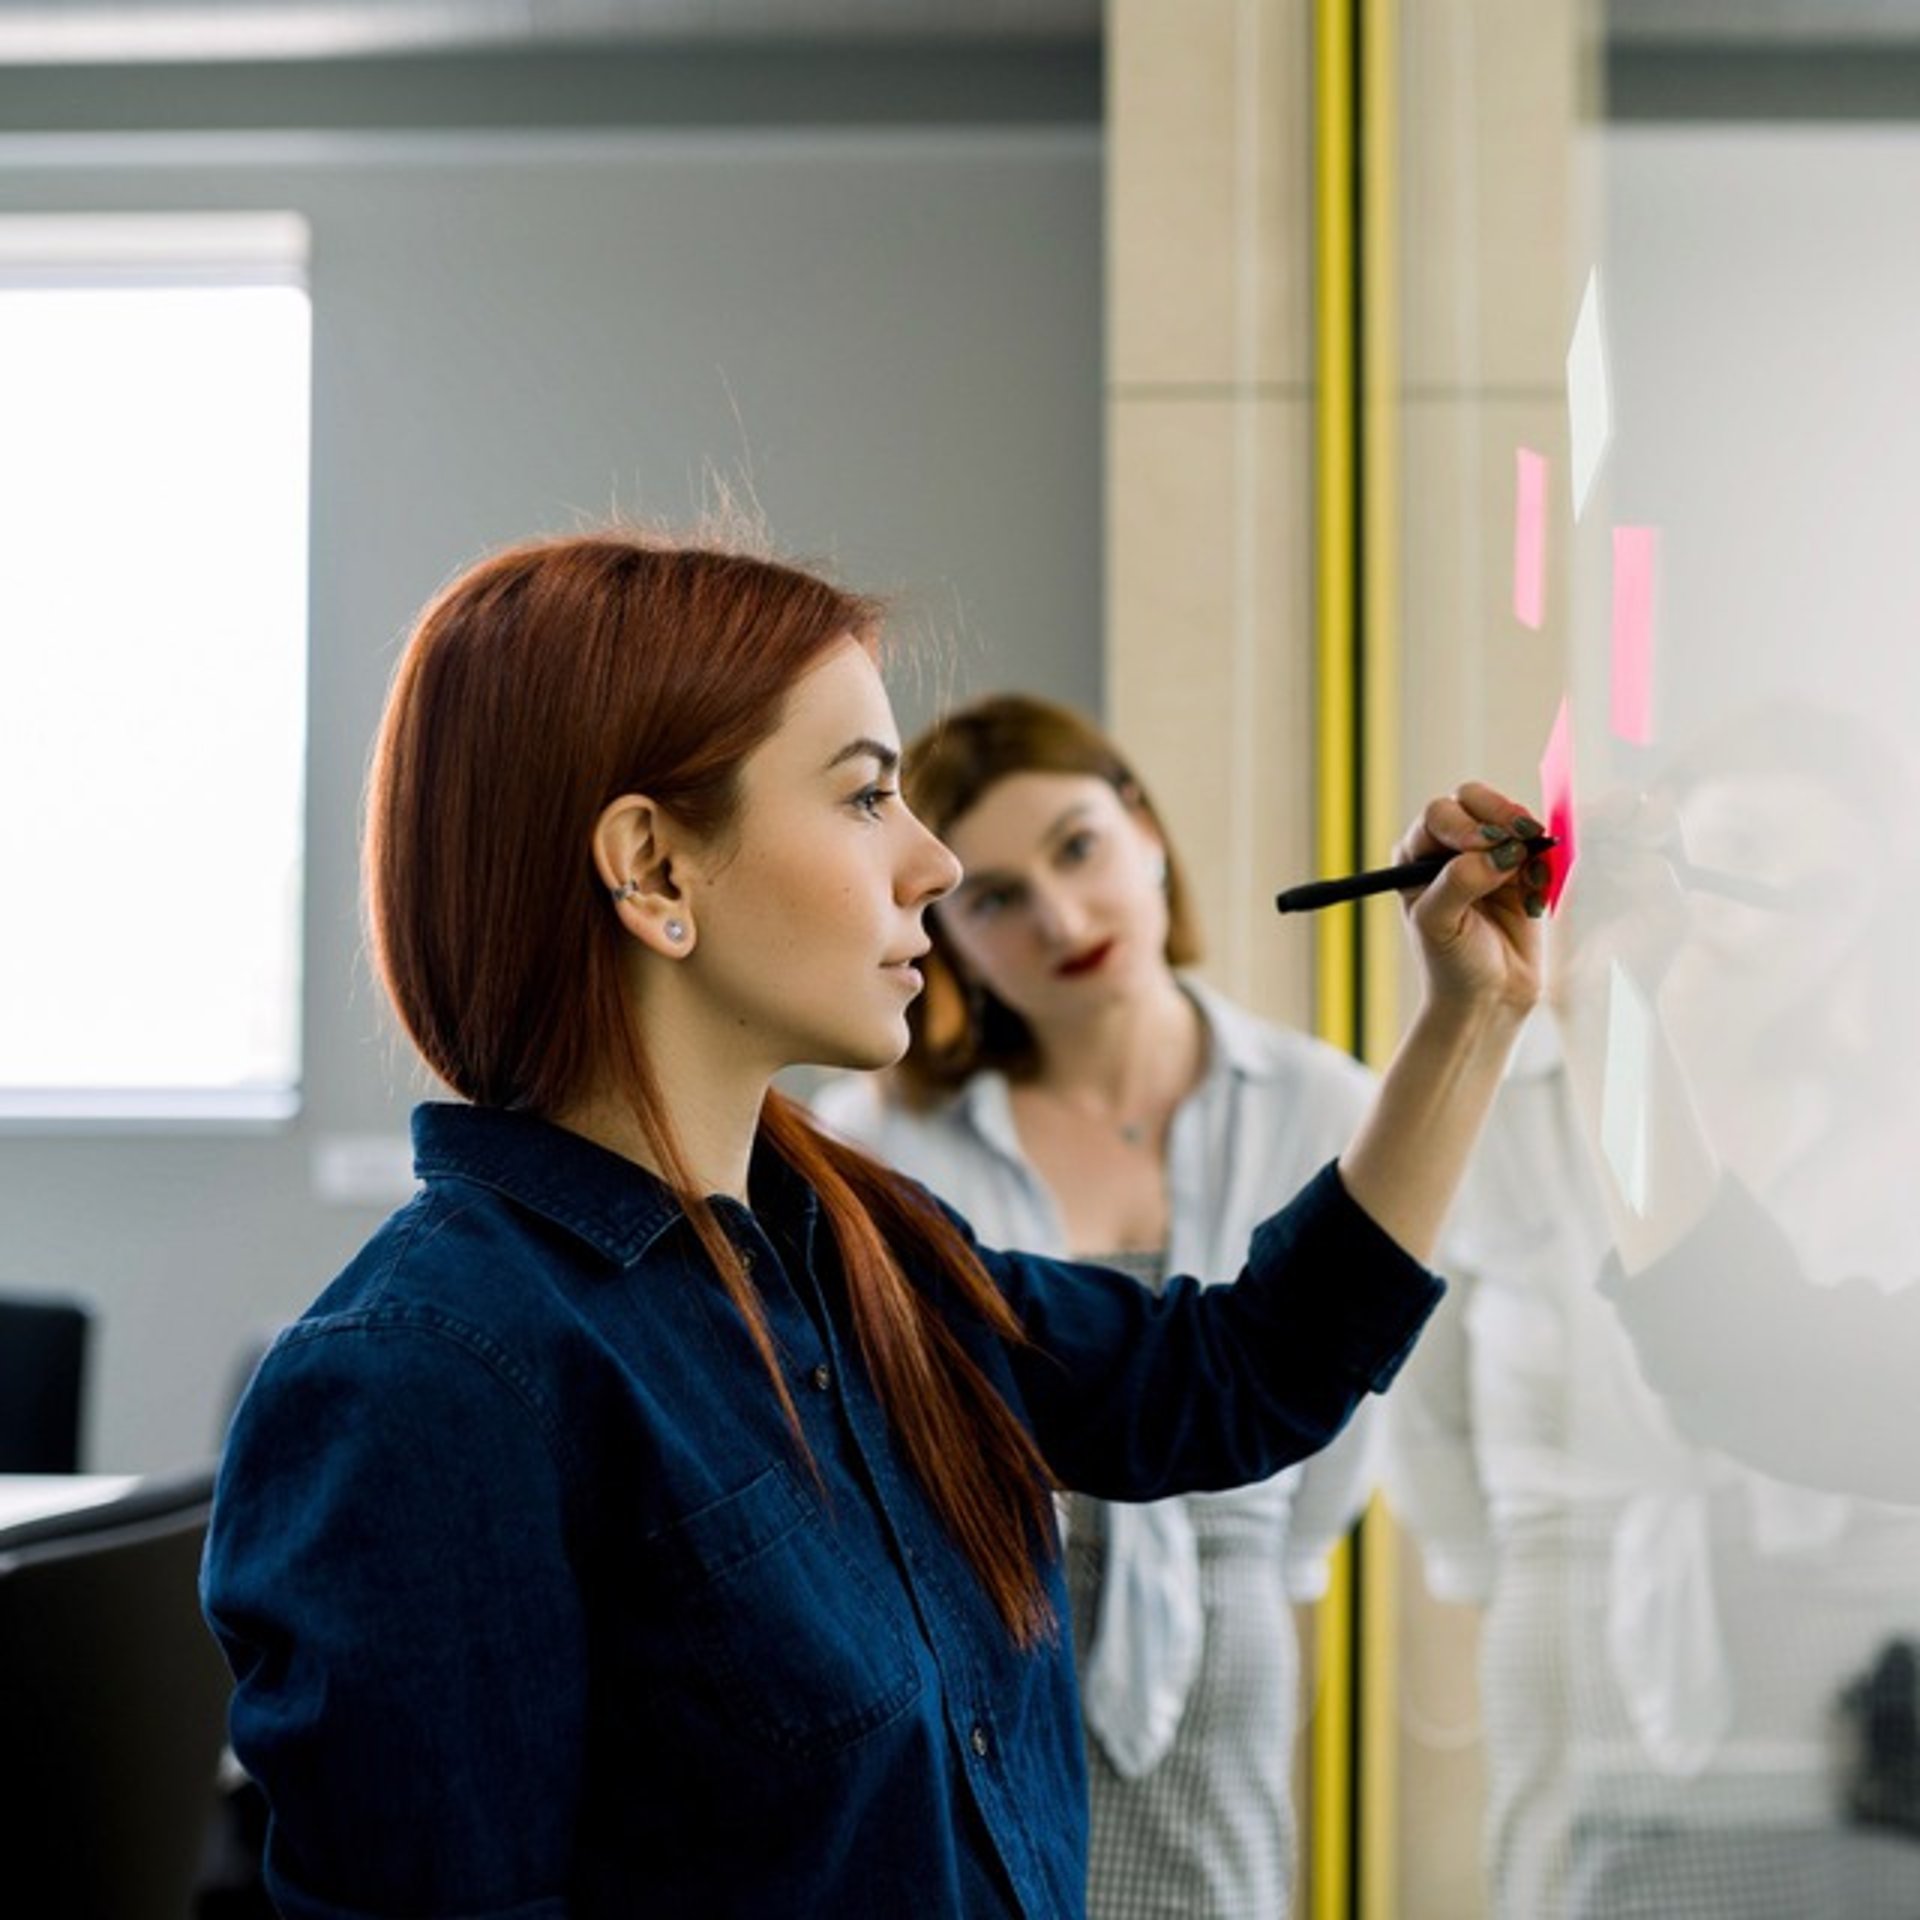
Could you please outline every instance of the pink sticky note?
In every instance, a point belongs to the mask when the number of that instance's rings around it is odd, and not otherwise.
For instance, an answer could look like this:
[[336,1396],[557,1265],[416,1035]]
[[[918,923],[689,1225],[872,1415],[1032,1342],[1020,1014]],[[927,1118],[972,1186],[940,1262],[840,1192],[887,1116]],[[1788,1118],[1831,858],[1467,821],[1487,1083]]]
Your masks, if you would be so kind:
[[1516,473],[1513,596],[1515,618],[1524,626],[1536,632],[1542,628],[1544,616],[1547,462],[1544,456],[1524,446],[1516,450]]
[[1639,746],[1653,743],[1653,669],[1658,529],[1644,526],[1616,526],[1613,531],[1612,606],[1611,728],[1616,736]]
[[1569,702],[1563,697],[1540,763],[1541,790],[1547,830],[1560,843],[1545,856],[1551,870],[1546,894],[1549,910],[1556,906],[1566,885],[1576,857],[1573,769],[1573,741]]

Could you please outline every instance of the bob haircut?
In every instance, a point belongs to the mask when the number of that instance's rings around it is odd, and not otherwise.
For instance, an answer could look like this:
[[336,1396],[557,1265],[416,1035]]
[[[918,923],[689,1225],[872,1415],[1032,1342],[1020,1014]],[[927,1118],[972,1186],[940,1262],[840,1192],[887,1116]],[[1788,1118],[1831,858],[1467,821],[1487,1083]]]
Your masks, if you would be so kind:
[[[1202,948],[1188,884],[1170,836],[1144,785],[1112,740],[1081,714],[1033,695],[990,695],[951,713],[918,736],[904,753],[903,792],[913,811],[943,838],[999,781],[1024,772],[1095,777],[1111,786],[1129,809],[1151,824],[1166,851],[1168,918],[1165,958],[1175,967],[1199,961]],[[910,1049],[892,1073],[907,1104],[925,1108],[954,1093],[978,1072],[995,1068],[1018,1080],[1038,1067],[1034,1039],[1024,1020],[977,981],[968,980],[936,911],[926,917],[932,948],[921,964],[927,987],[909,1011]]]
[[[402,1023],[432,1071],[469,1102],[556,1118],[586,1095],[609,1094],[627,1104],[756,1346],[801,1455],[811,1464],[753,1281],[688,1166],[624,981],[628,936],[593,865],[592,834],[603,809],[622,794],[643,793],[702,836],[724,836],[736,822],[741,764],[779,728],[795,683],[847,637],[877,646],[880,606],[794,567],[724,548],[616,530],[520,544],[483,560],[449,584],[421,615],[396,670],[371,766],[365,840],[366,901],[372,958]],[[1039,1567],[1055,1546],[1048,1474],[1034,1444],[910,1274],[922,1275],[1006,1340],[1024,1333],[961,1233],[918,1187],[815,1127],[794,1102],[768,1092],[759,1137],[816,1191],[837,1240],[858,1344],[910,1465],[1018,1644],[1028,1645],[1058,1629]]]

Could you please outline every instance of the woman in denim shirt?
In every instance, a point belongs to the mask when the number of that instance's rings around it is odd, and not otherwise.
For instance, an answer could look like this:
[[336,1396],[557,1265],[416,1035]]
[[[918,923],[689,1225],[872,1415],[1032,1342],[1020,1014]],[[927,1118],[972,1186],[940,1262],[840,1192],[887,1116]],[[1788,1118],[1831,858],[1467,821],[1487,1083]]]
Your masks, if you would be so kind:
[[1084,1909],[1085,1786],[1051,1492],[1140,1500],[1262,1479],[1323,1445],[1399,1364],[1439,1292],[1425,1259],[1538,978],[1538,945],[1517,883],[1519,809],[1481,786],[1431,803],[1402,850],[1460,852],[1412,907],[1428,996],[1354,1141],[1256,1234],[1236,1285],[1149,1290],[1113,1271],[986,1249],[924,1190],[819,1131],[769,1085],[791,1063],[876,1068],[903,1052],[928,906],[957,882],[957,862],[899,800],[897,734],[876,663],[878,609],[802,572],[741,554],[617,533],[531,543],[481,562],[427,608],[399,665],[371,771],[366,866],[373,953],[403,1025],[458,1101],[423,1105],[413,1121],[421,1189],[268,1353],[233,1425],[208,1543],[204,1599],[236,1673],[232,1745],[271,1805],[268,1882],[287,1920],[381,1916],[610,1920],[641,1915],[1074,1916]]

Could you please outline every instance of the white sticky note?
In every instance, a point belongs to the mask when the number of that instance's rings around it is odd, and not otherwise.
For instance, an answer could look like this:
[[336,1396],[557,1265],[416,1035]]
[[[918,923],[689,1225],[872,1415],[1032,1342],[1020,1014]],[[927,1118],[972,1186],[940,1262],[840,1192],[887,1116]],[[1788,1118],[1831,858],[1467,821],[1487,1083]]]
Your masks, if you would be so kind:
[[1602,1149],[1624,1201],[1642,1218],[1648,1211],[1650,1175],[1650,1088],[1655,1020],[1648,1000],[1630,974],[1615,960],[1610,967],[1606,1057],[1600,1133]]
[[1574,518],[1580,519],[1603,464],[1612,434],[1612,414],[1598,269],[1590,270],[1566,360],[1566,374],[1570,440],[1569,468]]

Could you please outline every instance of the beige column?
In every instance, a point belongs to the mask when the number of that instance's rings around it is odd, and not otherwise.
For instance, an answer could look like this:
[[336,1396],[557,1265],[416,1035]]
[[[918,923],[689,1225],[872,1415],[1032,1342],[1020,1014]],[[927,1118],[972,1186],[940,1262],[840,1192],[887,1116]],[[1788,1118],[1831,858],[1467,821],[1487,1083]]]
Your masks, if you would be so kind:
[[[1399,9],[1401,346],[1403,788],[1417,794],[1478,771],[1528,798],[1564,677],[1570,527],[1564,365],[1587,263],[1577,243],[1574,143],[1580,79],[1579,0],[1403,0]],[[1520,626],[1512,610],[1514,451],[1521,445],[1545,454],[1550,464],[1546,625],[1538,634]]]
[[1108,0],[1107,716],[1162,803],[1195,880],[1209,946],[1205,973],[1249,1006],[1299,1025],[1311,1021],[1311,932],[1274,916],[1271,893],[1311,870],[1312,761],[1310,59],[1307,0]]
[[[1563,366],[1586,268],[1575,158],[1583,88],[1583,0],[1400,0],[1398,50],[1399,467],[1400,787],[1409,799],[1477,773],[1529,802],[1538,799],[1537,763],[1565,684],[1572,542]],[[1398,1920],[1477,1920],[1489,1911],[1482,1857],[1485,1754],[1478,1697],[1478,1608],[1440,1605],[1426,1598],[1415,1545],[1399,1554],[1397,1821]],[[1545,626],[1536,634],[1517,622],[1512,604],[1516,449],[1526,446],[1549,460]]]
[[[1108,716],[1160,798],[1193,870],[1210,940],[1210,977],[1268,1015],[1304,1026],[1312,1020],[1312,936],[1271,914],[1273,888],[1313,870],[1314,741],[1311,9],[1307,0],[1108,0]],[[1384,445],[1398,466],[1397,641],[1401,803],[1478,773],[1535,798],[1535,764],[1564,681],[1569,600],[1564,359],[1584,272],[1573,160],[1589,0],[1402,0],[1397,9],[1397,381],[1371,401],[1394,409]],[[1404,1920],[1474,1920],[1483,1913],[1475,1613],[1427,1603],[1409,1551],[1400,1594],[1398,1816],[1400,1872],[1386,1909]],[[1546,629],[1530,634],[1511,612],[1514,455],[1525,444],[1552,462]]]
[[[1302,1029],[1313,1023],[1313,931],[1273,913],[1271,894],[1313,871],[1314,739],[1311,44],[1309,0],[1107,0],[1107,715],[1161,804],[1194,881],[1209,948],[1202,972],[1247,1006]],[[1304,1742],[1295,1765],[1304,1801]]]

